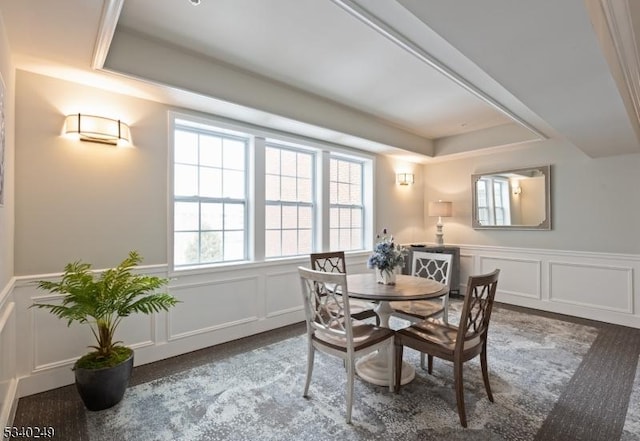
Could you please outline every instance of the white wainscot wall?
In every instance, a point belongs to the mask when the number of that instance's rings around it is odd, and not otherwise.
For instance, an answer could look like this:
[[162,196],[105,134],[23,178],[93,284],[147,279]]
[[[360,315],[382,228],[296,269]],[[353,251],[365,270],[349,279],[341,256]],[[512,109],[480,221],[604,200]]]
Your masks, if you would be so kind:
[[[309,266],[307,257],[283,261],[230,266],[197,272],[180,272],[169,275],[165,266],[141,267],[140,272],[170,278],[168,291],[181,302],[169,311],[151,315],[139,315],[125,318],[115,337],[135,349],[135,365],[145,364],[299,322],[304,320],[297,266]],[[15,300],[15,316],[16,336],[0,339],[0,347],[16,344],[16,348],[3,353],[16,352],[17,368],[7,368],[0,364],[0,375],[19,379],[17,396],[25,396],[73,383],[72,367],[76,359],[87,352],[87,346],[93,344],[93,337],[87,325],[75,323],[70,326],[44,309],[30,308],[33,303],[50,303],[60,301],[61,297],[37,289],[35,281],[44,279],[55,280],[59,275],[36,275],[17,278],[12,295]],[[366,271],[367,253],[361,253],[347,258],[347,263],[351,271]],[[7,387],[2,381],[0,393]],[[17,375],[3,373],[17,371]],[[0,311],[0,321],[4,317]]]
[[12,412],[15,408],[15,399],[17,391],[18,381],[15,352],[16,354],[16,306],[12,296],[13,284],[13,279],[8,285],[0,290],[0,429],[6,426],[8,422],[12,417]]
[[[308,265],[306,258],[267,263],[229,266],[206,272],[169,274],[165,266],[143,267],[142,272],[170,278],[169,291],[182,302],[174,308],[164,313],[128,317],[119,329],[117,338],[135,349],[135,365],[144,364],[299,322],[304,320],[297,267]],[[640,291],[634,280],[640,272],[640,256],[475,246],[462,246],[461,251],[461,292],[466,289],[466,281],[469,275],[501,269],[497,300],[506,303],[640,328]],[[92,341],[92,336],[86,325],[74,324],[70,327],[46,311],[30,307],[34,302],[58,302],[61,297],[38,290],[34,281],[44,279],[56,279],[56,275],[35,275],[15,279],[0,297],[0,392],[0,423],[6,422],[16,398],[73,383],[72,365]],[[346,258],[349,272],[371,271],[366,268],[367,252]]]
[[510,248],[473,246],[460,245],[461,251],[461,293],[466,289],[466,282],[469,275],[489,272],[496,268],[501,270],[496,300],[501,302],[622,325],[640,328],[640,287],[634,281],[640,273],[640,256],[636,255]]

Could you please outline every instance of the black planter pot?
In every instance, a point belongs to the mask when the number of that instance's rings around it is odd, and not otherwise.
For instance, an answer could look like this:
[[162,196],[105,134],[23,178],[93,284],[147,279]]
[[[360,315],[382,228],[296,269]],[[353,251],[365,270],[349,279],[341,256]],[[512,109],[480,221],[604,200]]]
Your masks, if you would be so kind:
[[96,369],[75,368],[75,381],[77,389],[87,409],[93,411],[103,410],[113,406],[121,401],[127,388],[133,367],[133,350],[130,357],[118,365],[111,367]]

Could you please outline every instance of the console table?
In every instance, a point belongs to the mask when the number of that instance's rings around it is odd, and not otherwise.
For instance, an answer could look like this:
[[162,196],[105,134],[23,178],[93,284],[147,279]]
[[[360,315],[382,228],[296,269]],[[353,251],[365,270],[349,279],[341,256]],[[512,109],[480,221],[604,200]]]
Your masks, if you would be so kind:
[[403,274],[411,274],[411,270],[413,259],[413,252],[416,251],[451,254],[452,256],[451,283],[450,288],[450,292],[456,294],[460,294],[460,248],[455,246],[441,245],[436,245],[432,246],[428,245],[411,245],[407,247],[409,252],[405,260],[405,264],[402,271]]

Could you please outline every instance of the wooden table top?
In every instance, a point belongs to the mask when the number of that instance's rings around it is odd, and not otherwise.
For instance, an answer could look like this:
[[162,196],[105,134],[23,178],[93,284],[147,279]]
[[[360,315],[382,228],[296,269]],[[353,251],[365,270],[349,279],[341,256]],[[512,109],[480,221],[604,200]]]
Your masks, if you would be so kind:
[[349,297],[375,301],[389,301],[420,300],[440,297],[446,293],[447,289],[446,285],[430,279],[400,274],[396,275],[396,285],[385,285],[377,283],[375,272],[365,273],[351,274],[347,276],[347,284],[349,292]]

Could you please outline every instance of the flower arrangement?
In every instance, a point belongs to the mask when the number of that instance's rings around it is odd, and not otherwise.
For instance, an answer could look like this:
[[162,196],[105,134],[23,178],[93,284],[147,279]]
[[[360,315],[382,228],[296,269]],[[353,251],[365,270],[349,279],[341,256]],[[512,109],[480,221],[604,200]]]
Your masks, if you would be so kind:
[[404,265],[404,259],[407,254],[407,250],[399,245],[394,244],[393,236],[388,234],[386,227],[381,233],[376,236],[377,241],[374,247],[373,251],[368,260],[368,268],[376,268],[379,272],[378,280],[382,283],[393,283],[395,278],[393,276],[395,275],[394,271],[396,267]]

